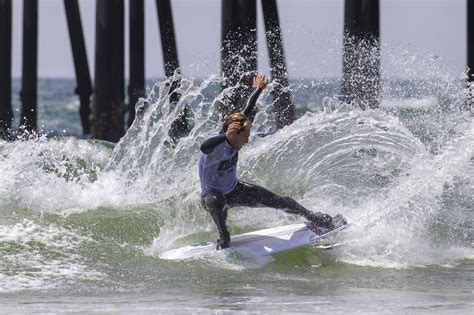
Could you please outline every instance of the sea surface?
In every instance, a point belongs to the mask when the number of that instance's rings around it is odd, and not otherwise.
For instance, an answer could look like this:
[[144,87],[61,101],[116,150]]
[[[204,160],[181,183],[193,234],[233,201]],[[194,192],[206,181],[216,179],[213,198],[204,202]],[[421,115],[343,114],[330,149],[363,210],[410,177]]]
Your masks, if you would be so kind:
[[[139,101],[140,115],[118,144],[89,139],[81,134],[78,97],[74,95],[75,81],[71,79],[39,80],[39,135],[12,142],[0,141],[0,313],[99,313],[170,314],[319,313],[472,314],[474,310],[474,137],[473,112],[466,103],[469,92],[462,80],[432,66],[429,79],[407,77],[403,79],[383,78],[380,109],[364,111],[338,100],[340,79],[291,80],[291,90],[299,118],[291,125],[276,131],[272,110],[271,83],[259,100],[253,135],[240,154],[238,173],[241,178],[294,198],[310,209],[334,215],[341,212],[352,226],[335,239],[340,246],[325,250],[309,246],[263,259],[235,257],[222,251],[201,259],[182,261],[162,261],[158,254],[172,248],[215,239],[218,231],[200,204],[197,163],[200,143],[220,127],[219,110],[214,99],[220,94],[218,77],[195,79],[183,78],[180,103],[170,105],[164,80],[148,80],[148,98]],[[232,234],[298,222],[303,219],[273,209],[234,208],[230,211],[228,222]],[[174,145],[169,145],[167,132],[173,120],[185,104],[189,104],[192,132]],[[18,125],[20,80],[14,82],[15,127]]]

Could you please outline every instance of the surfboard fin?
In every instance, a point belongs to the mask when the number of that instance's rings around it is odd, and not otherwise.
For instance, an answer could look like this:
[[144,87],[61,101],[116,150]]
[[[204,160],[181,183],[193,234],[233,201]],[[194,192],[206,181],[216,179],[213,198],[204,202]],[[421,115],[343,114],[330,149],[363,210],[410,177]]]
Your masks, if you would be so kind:
[[333,244],[330,244],[323,243],[319,244],[316,244],[313,246],[319,249],[328,250],[333,249]]

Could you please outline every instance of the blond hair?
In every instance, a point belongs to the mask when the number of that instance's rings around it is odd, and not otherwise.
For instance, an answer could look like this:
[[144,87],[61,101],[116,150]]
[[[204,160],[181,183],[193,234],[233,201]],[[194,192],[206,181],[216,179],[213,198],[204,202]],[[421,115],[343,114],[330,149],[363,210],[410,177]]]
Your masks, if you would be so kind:
[[251,122],[247,116],[240,112],[238,112],[230,115],[225,118],[225,120],[224,124],[222,128],[222,132],[226,132],[230,124],[237,122],[239,123],[241,127],[239,131],[238,130],[238,134],[246,129],[251,127]]

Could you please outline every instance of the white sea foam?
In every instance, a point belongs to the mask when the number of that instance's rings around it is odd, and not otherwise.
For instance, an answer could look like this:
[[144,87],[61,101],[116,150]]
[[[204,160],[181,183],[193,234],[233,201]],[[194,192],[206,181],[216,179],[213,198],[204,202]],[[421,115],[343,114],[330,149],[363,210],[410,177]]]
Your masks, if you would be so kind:
[[407,109],[426,110],[434,107],[439,106],[439,100],[435,97],[427,97],[425,98],[409,98],[401,100],[399,99],[389,99],[381,101],[380,106],[382,108],[396,108]]
[[[474,251],[468,243],[470,238],[472,242],[472,207],[466,211],[443,207],[442,200],[444,191],[457,180],[463,182],[464,189],[468,190],[467,195],[474,195],[474,167],[472,160],[474,149],[472,124],[467,124],[466,134],[456,140],[446,148],[443,154],[429,157],[419,156],[414,158],[413,165],[402,179],[389,190],[369,200],[362,207],[358,207],[353,217],[353,227],[348,230],[346,238],[351,245],[344,248],[343,259],[348,262],[371,266],[394,267],[426,266],[434,264],[449,265],[466,258],[474,258]],[[436,235],[441,232],[453,236],[448,240],[440,238]],[[449,222],[445,217],[450,217]]]
[[45,226],[26,219],[21,222],[11,225],[0,225],[0,254],[1,258],[0,265],[0,292],[10,292],[24,290],[41,290],[55,288],[64,283],[72,284],[84,280],[92,281],[101,279],[103,274],[90,268],[81,261],[81,257],[75,251],[82,242],[91,242],[90,238],[79,235],[71,231],[51,225]]

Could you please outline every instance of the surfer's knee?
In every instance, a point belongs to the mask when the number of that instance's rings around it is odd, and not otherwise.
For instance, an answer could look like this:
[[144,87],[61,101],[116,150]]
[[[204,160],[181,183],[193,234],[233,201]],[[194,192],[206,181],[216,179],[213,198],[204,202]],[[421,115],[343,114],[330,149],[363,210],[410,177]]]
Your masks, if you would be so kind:
[[277,195],[273,198],[275,198],[275,202],[278,204],[279,208],[290,209],[297,210],[292,208],[295,208],[296,203],[294,199],[288,196],[281,196]]
[[202,203],[207,210],[211,212],[215,211],[219,212],[223,211],[226,204],[226,202],[225,198],[223,194],[217,193],[212,193],[208,194],[202,198]]

